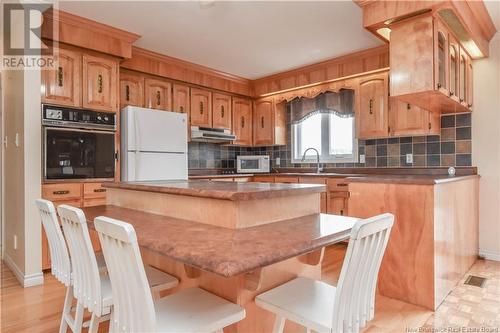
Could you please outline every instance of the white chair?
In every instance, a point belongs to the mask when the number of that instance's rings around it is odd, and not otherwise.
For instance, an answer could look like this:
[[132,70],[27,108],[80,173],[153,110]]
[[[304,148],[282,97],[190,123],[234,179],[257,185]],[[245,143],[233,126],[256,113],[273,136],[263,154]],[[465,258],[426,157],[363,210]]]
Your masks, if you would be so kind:
[[375,295],[378,273],[395,217],[391,214],[382,214],[356,223],[352,229],[337,288],[323,282],[301,277],[297,278],[257,296],[255,300],[256,304],[264,309],[276,314],[273,333],[279,333],[283,331],[285,320],[290,320],[306,327],[308,332],[312,330],[319,332],[349,333],[358,332],[366,323],[374,317],[374,309]]
[[245,310],[239,306],[201,289],[195,288],[184,289],[170,296],[154,301],[149,293],[141,256],[134,228],[128,223],[104,217],[97,217],[94,222],[108,267],[108,271],[111,282],[114,304],[110,329],[115,332],[222,332],[223,328],[242,320],[245,316]]
[[[92,314],[89,328],[89,332],[93,333],[97,332],[99,323],[108,319],[113,303],[110,281],[108,276],[100,274],[99,269],[90,238],[85,216],[82,210],[77,208],[66,205],[59,205],[58,210],[62,223],[67,242],[71,255],[71,260],[73,268],[73,283],[74,295],[77,300],[77,308],[87,308]],[[148,266],[151,277],[151,283],[148,284],[148,292],[151,292],[150,288],[157,292],[175,287],[179,283],[175,277]]]

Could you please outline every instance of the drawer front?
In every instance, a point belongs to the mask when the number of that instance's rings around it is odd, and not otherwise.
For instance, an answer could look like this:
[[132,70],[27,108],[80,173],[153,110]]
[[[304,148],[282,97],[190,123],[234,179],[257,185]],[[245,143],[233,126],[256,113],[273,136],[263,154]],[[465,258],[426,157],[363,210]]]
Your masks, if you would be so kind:
[[54,201],[69,200],[73,200],[77,199],[80,200],[82,193],[82,184],[78,183],[65,183],[63,184],[46,184],[42,185],[42,197],[47,200]]
[[325,178],[317,177],[299,177],[299,183],[310,184],[326,184],[326,180]]
[[95,206],[106,205],[106,197],[102,197],[100,198],[92,198],[84,199],[83,202],[83,207],[90,207]]
[[327,182],[328,191],[340,191],[345,192],[349,191],[349,187],[347,182],[345,182],[345,179],[341,178],[336,178],[332,179],[328,179]]
[[260,182],[269,183],[273,183],[275,182],[275,178],[272,176],[254,176],[252,179],[253,182]]
[[276,177],[275,180],[276,183],[297,183],[299,182],[299,178],[298,177],[282,176],[278,176],[280,177]]
[[83,192],[84,200],[91,198],[105,198],[106,196],[106,188],[102,187],[102,183],[85,183],[83,187]]

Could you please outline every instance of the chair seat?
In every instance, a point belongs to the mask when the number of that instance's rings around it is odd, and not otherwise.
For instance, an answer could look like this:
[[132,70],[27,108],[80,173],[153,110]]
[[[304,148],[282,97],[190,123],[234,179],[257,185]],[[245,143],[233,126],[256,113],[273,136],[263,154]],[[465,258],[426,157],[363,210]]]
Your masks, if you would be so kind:
[[257,305],[267,310],[285,318],[307,327],[315,331],[321,332],[330,331],[332,327],[334,300],[336,288],[323,282],[301,277],[299,277],[271,290],[257,296],[255,299]]
[[150,288],[152,292],[159,292],[165,290],[170,289],[178,285],[179,282],[177,278],[171,275],[153,267],[145,264],[145,271]]
[[201,289],[197,288],[189,288],[155,301],[156,320],[156,332],[214,332],[239,321],[245,317],[245,310],[239,306]]

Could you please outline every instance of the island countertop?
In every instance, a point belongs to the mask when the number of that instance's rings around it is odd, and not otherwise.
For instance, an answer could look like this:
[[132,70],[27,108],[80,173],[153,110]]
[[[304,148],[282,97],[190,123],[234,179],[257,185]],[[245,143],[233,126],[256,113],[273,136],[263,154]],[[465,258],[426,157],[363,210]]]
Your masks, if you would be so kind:
[[213,182],[205,180],[176,180],[172,181],[152,181],[130,182],[104,182],[102,187],[130,190],[162,193],[207,198],[219,199],[236,201],[247,200],[262,199],[326,192],[326,185],[316,184],[290,184],[268,183],[221,182]]
[[225,277],[230,277],[249,272],[262,267],[311,252],[349,237],[352,228],[357,218],[320,214],[316,214],[243,229],[232,229],[168,217],[115,206],[109,205],[83,208],[90,228],[94,228],[93,223],[95,217],[104,216],[124,221],[133,225],[136,231],[138,242],[140,246],[187,265]]

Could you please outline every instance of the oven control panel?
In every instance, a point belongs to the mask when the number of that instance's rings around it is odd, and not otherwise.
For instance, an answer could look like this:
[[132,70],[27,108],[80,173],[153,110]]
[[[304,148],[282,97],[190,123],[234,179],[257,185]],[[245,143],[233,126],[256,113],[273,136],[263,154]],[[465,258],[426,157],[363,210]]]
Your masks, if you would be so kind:
[[116,129],[116,116],[114,113],[93,111],[91,110],[74,109],[47,105],[43,105],[42,110],[42,124],[52,126],[71,127],[92,128],[114,130]]

